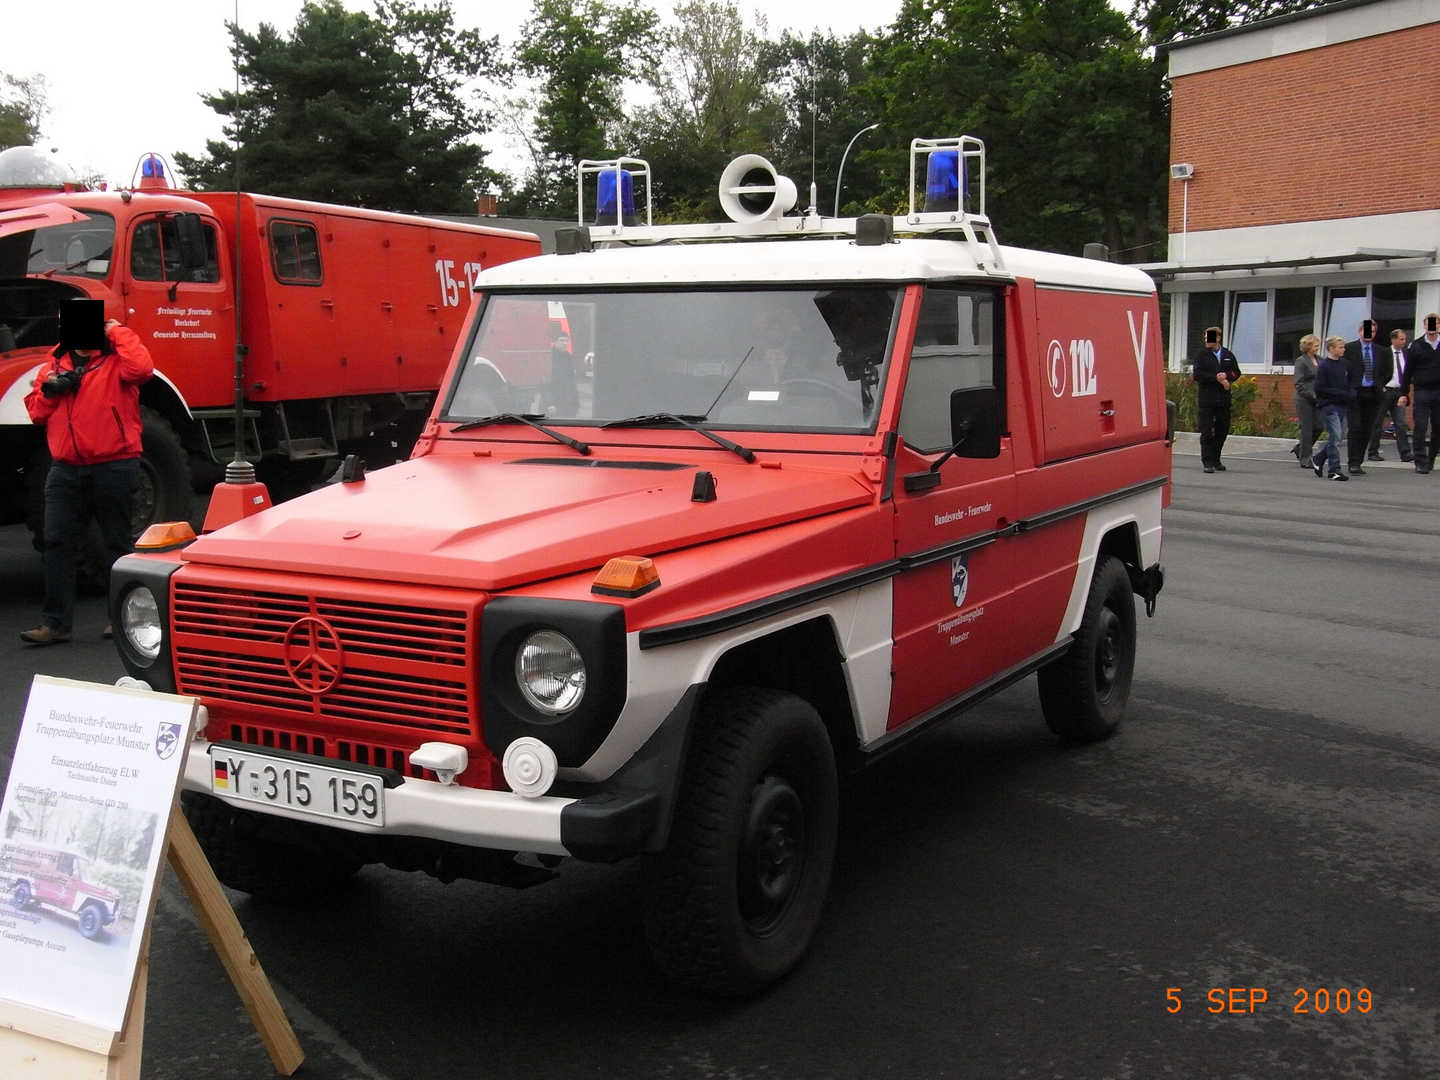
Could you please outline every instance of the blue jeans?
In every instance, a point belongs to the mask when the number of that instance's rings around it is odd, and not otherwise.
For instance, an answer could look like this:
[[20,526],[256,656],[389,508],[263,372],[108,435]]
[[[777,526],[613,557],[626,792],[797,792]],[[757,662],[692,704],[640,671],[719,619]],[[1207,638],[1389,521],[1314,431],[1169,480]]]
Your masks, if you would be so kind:
[[1320,405],[1319,414],[1327,435],[1327,441],[1324,448],[1312,455],[1312,462],[1317,465],[1328,459],[1327,475],[1334,475],[1340,472],[1340,446],[1346,415],[1346,405]]
[[53,462],[45,482],[44,556],[46,595],[41,619],[46,627],[67,632],[72,629],[75,602],[78,553],[92,513],[100,528],[106,549],[107,567],[133,549],[131,514],[133,496],[138,487],[140,471],[138,459],[129,459],[79,466]]

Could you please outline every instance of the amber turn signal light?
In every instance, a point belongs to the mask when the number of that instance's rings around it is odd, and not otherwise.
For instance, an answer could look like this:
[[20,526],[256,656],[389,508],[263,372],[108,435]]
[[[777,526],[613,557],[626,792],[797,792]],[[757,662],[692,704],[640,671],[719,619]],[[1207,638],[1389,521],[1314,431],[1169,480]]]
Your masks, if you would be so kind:
[[147,528],[135,542],[134,546],[137,551],[157,551],[174,549],[189,543],[196,539],[196,535],[188,522],[165,522],[153,524]]
[[619,556],[609,560],[597,575],[592,584],[591,591],[596,594],[629,598],[637,597],[659,586],[660,582],[658,572],[650,558],[641,556]]

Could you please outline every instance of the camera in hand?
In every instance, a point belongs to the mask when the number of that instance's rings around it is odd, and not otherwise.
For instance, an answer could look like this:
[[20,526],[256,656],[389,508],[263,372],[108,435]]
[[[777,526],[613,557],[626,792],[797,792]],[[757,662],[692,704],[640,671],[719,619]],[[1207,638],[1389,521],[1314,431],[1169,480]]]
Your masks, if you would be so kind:
[[73,370],[65,371],[60,371],[48,377],[41,385],[42,394],[48,398],[54,398],[66,393],[73,392],[79,388],[85,369],[81,367]]

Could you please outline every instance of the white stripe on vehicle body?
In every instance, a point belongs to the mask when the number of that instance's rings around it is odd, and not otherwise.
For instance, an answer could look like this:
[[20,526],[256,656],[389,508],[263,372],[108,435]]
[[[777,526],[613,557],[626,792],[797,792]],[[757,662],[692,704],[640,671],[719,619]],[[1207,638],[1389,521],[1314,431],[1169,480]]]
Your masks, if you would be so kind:
[[1055,638],[1057,642],[1075,633],[1079,628],[1098,556],[1100,541],[1110,530],[1134,522],[1139,534],[1139,551],[1142,570],[1159,562],[1161,542],[1161,511],[1162,489],[1156,488],[1087,510],[1085,528],[1068,605]]

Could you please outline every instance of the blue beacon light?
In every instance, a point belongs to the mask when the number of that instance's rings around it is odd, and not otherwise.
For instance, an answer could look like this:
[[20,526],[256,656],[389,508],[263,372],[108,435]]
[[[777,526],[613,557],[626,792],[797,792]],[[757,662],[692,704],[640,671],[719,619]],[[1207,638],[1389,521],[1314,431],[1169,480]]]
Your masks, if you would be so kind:
[[[622,169],[607,169],[597,174],[597,204],[595,225],[618,225],[632,226],[637,223],[634,206],[633,181],[630,171]],[[617,217],[617,178],[619,190],[618,194],[619,212]]]
[[142,163],[141,173],[142,177],[163,180],[165,176],[165,168],[159,158],[153,155],[147,155]]
[[961,164],[959,151],[952,149],[932,151],[928,157],[924,212],[958,212],[962,210],[961,199]]

